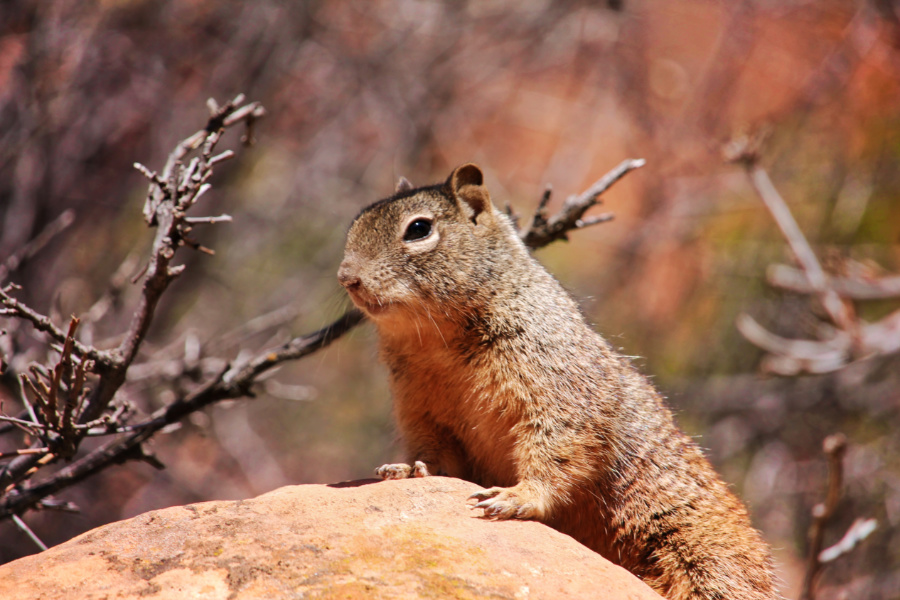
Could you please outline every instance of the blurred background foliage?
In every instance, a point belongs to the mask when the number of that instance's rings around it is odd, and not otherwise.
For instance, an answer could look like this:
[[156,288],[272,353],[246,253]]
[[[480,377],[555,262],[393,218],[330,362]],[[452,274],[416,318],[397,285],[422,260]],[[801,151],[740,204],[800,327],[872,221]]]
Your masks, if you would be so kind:
[[[820,256],[859,259],[877,272],[900,272],[900,8],[894,0],[575,1],[351,2],[101,0],[92,2],[16,0],[0,4],[0,262],[70,209],[74,224],[8,275],[24,287],[19,297],[60,322],[87,309],[108,289],[111,276],[130,255],[142,257],[153,239],[140,216],[147,183],[131,165],[135,160],[158,169],[175,143],[205,123],[205,100],[244,92],[269,111],[255,132],[259,143],[220,171],[205,204],[210,214],[229,213],[235,220],[197,233],[217,255],[186,254],[189,270],[167,294],[143,352],[162,359],[199,340],[204,354],[230,358],[323,326],[349,305],[335,280],[347,226],[361,207],[391,193],[400,174],[420,185],[443,180],[454,166],[472,160],[484,167],[495,202],[528,215],[549,182],[557,203],[582,190],[625,157],[646,158],[647,166],[625,178],[604,196],[616,219],[539,252],[539,257],[578,298],[599,330],[631,356],[668,396],[680,420],[746,502],[775,551],[787,594],[796,595],[811,506],[821,498],[826,474],[820,441],[837,430],[849,435],[845,494],[838,523],[825,542],[836,541],[856,515],[878,518],[879,528],[865,544],[826,571],[820,598],[900,598],[900,360],[890,357],[860,361],[830,375],[780,378],[758,375],[761,353],[741,337],[733,323],[745,311],[782,336],[808,337],[816,308],[807,298],[771,290],[764,282],[767,264],[791,261],[789,249],[740,168],[722,162],[722,145],[738,134],[769,131],[761,160]],[[46,543],[58,543],[97,525],[160,507],[209,499],[250,497],[282,485],[369,477],[375,466],[403,457],[394,436],[385,371],[377,363],[373,330],[365,325],[324,351],[279,370],[256,399],[214,406],[152,444],[164,471],[139,463],[114,468],[63,495],[81,508],[80,514],[31,513],[25,518]],[[135,286],[126,286],[111,313],[88,332],[98,344],[123,330],[134,306]],[[0,560],[7,561],[37,550],[12,524],[0,524]],[[166,400],[167,388],[151,376],[127,388],[148,412]],[[873,318],[897,307],[883,301],[867,308]],[[271,327],[255,326],[265,314]]]

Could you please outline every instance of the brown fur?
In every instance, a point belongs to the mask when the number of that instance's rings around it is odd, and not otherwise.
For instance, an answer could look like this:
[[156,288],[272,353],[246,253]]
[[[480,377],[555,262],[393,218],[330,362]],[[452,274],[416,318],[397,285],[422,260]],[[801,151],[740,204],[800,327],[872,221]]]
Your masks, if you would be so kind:
[[[675,427],[671,414],[652,385],[587,325],[575,302],[529,254],[508,219],[493,208],[478,167],[467,165],[456,169],[444,185],[415,189],[401,184],[397,194],[362,211],[351,227],[338,279],[378,328],[382,358],[389,367],[399,428],[414,465],[386,465],[377,471],[386,478],[435,474],[459,477],[491,488],[473,496],[488,518],[534,518],[568,534],[637,575],[669,599],[776,599],[768,549],[751,525],[745,508],[726,488],[695,444]],[[430,221],[431,233],[419,239],[403,240],[411,221]]]

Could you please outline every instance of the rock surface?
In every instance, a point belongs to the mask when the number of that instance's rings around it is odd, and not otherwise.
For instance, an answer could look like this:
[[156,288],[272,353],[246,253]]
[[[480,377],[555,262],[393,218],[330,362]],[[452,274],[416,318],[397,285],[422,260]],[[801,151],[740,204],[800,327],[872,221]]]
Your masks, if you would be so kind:
[[0,598],[7,600],[195,599],[356,598],[586,598],[660,600],[658,596],[636,578],[562,534],[535,522],[490,522],[465,507],[465,498],[478,487],[456,479],[432,477],[399,481],[291,486],[246,501],[217,501],[153,511],[125,521],[100,527],[47,551],[0,566]]

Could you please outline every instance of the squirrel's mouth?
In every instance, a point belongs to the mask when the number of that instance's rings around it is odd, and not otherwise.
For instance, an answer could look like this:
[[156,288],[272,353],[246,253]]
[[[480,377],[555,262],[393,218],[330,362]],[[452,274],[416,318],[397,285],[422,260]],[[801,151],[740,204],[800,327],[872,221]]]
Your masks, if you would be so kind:
[[347,290],[352,302],[362,311],[371,316],[377,316],[389,310],[392,306],[392,302],[386,302],[363,292],[358,288]]

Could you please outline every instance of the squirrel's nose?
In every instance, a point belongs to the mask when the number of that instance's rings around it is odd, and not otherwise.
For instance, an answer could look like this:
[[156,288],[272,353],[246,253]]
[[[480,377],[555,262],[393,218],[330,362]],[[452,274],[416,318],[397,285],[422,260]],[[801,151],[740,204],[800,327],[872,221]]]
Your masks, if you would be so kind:
[[340,264],[337,277],[340,284],[349,290],[359,288],[361,284],[361,280],[352,270],[349,264],[345,261]]

